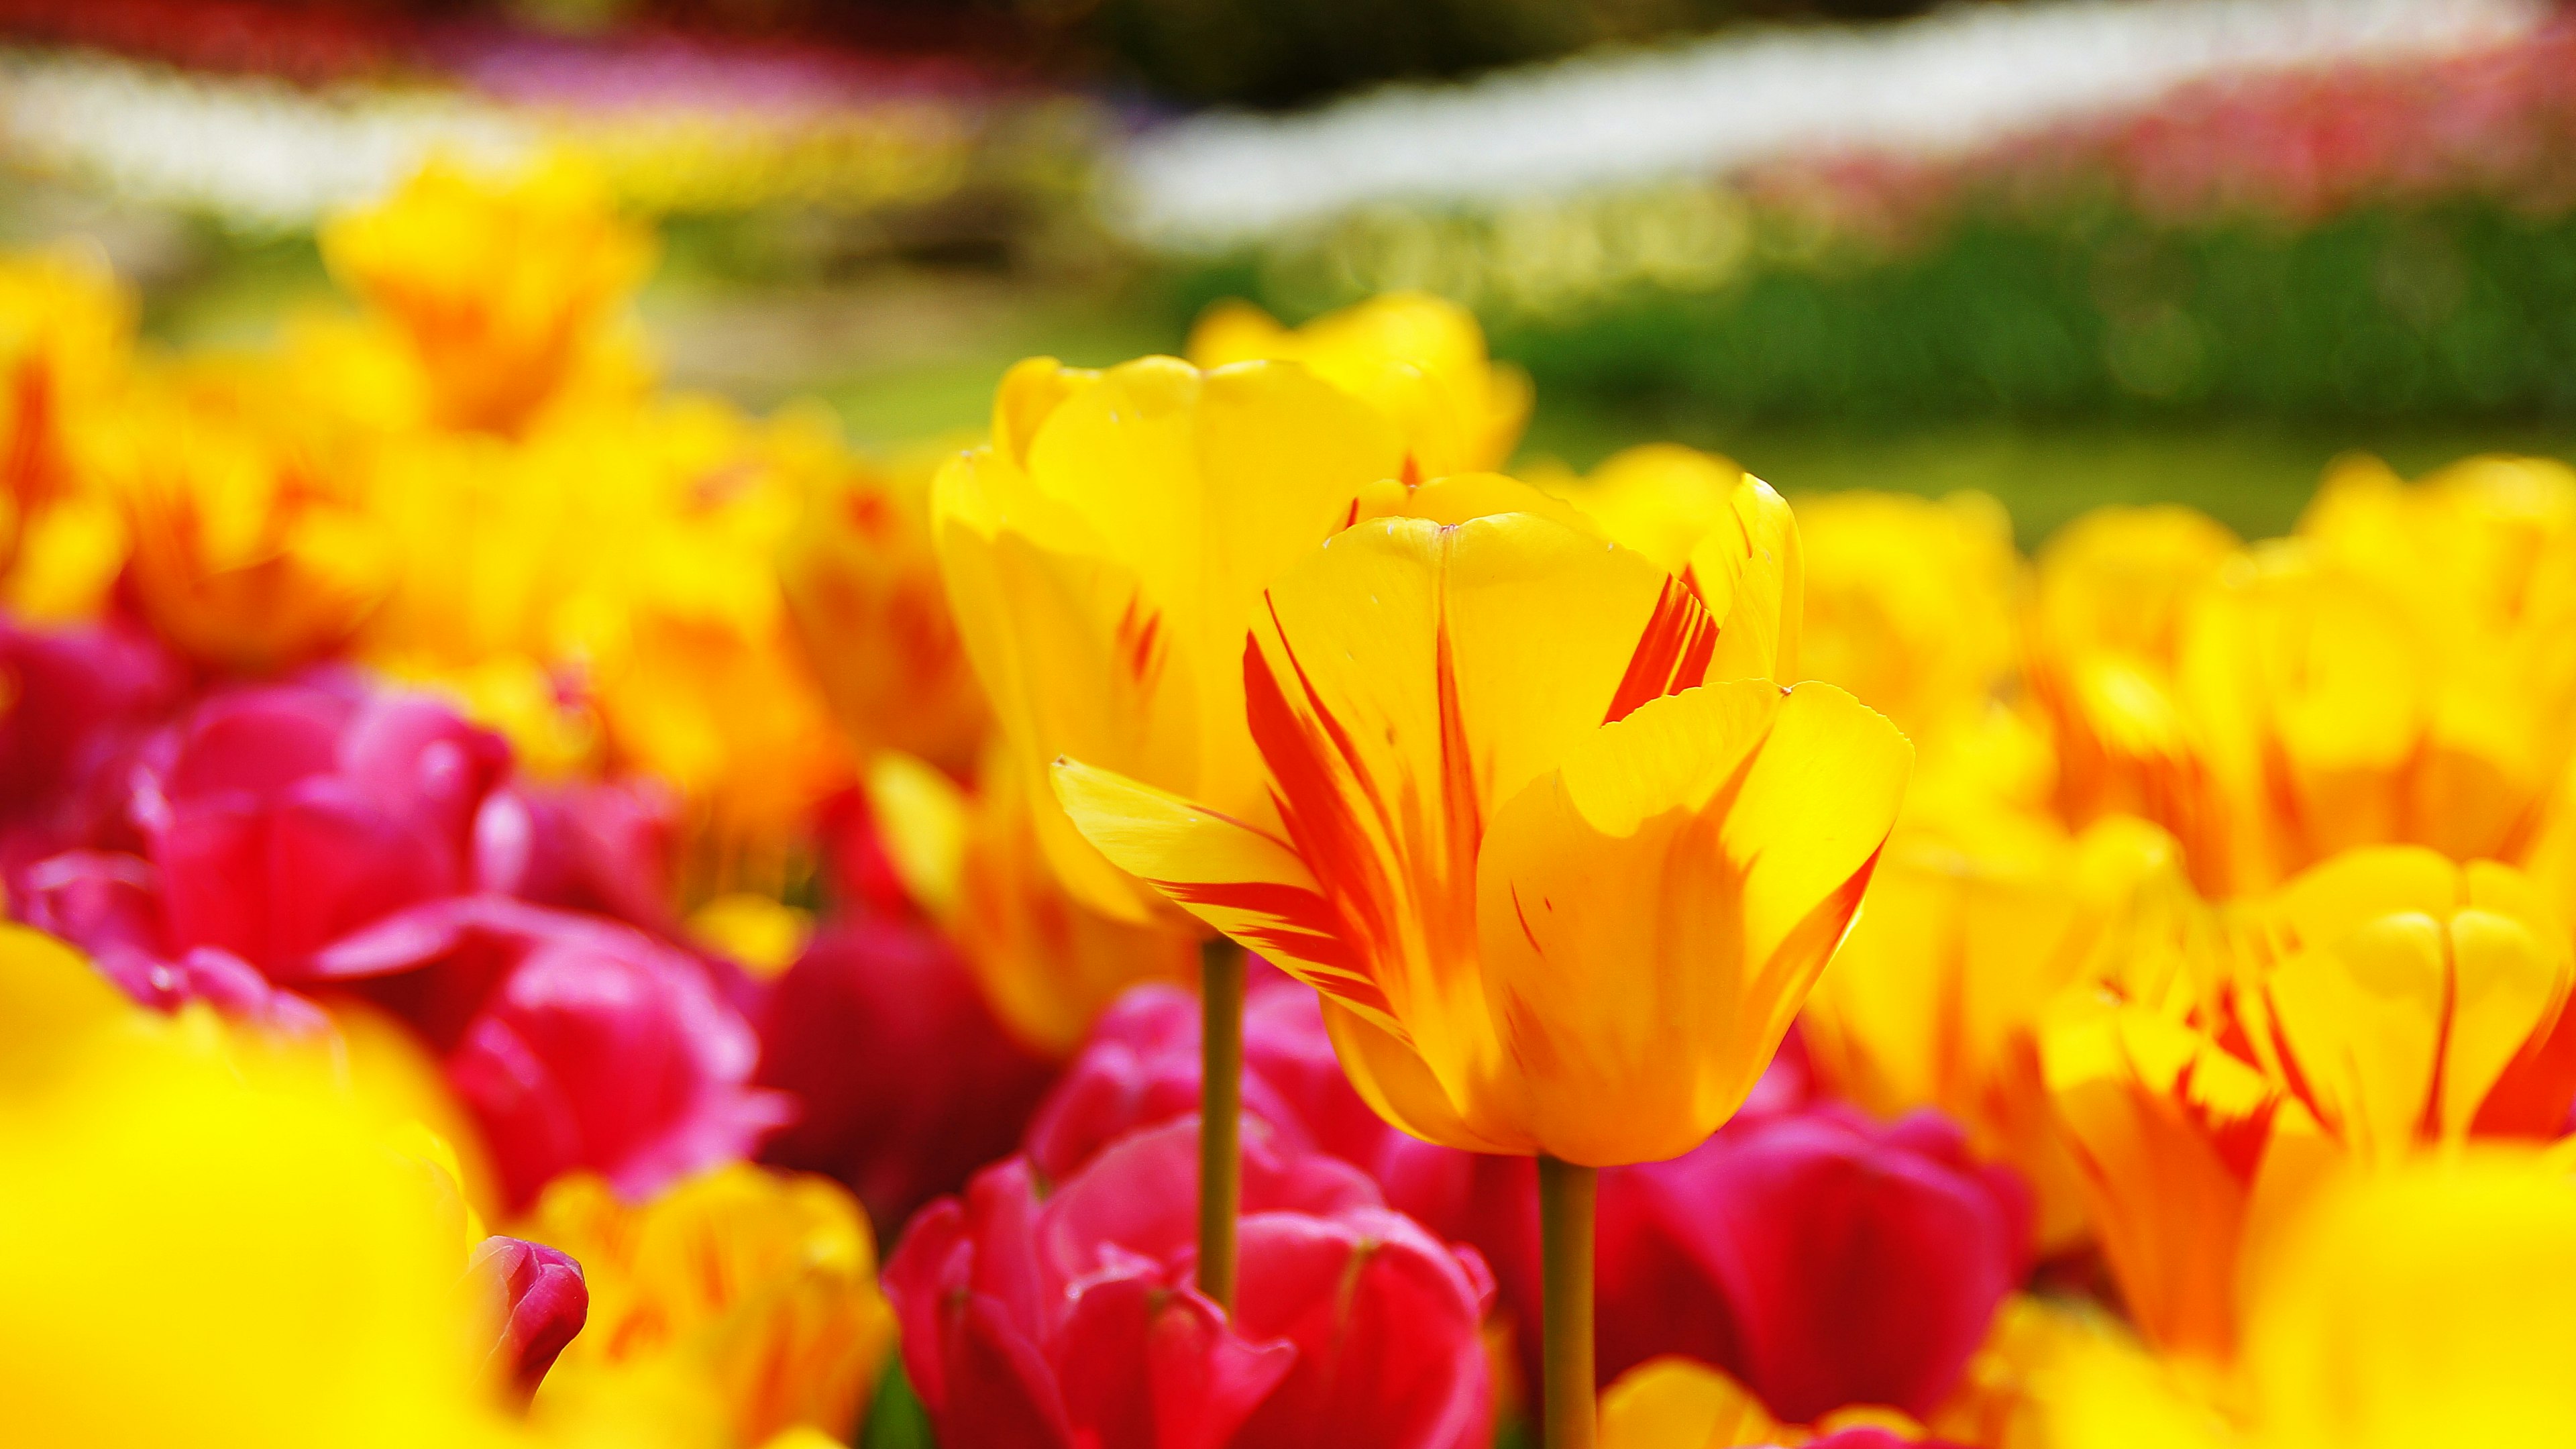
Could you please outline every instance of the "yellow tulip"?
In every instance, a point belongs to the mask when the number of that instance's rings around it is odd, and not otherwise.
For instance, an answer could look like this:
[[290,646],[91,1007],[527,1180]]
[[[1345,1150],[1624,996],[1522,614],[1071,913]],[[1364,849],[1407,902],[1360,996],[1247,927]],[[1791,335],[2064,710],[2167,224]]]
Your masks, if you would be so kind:
[[1799,665],[1802,674],[1838,684],[1886,715],[1927,751],[1943,734],[1981,719],[2015,669],[2021,569],[2005,510],[1984,493],[1959,493],[1938,501],[1897,494],[1850,492],[1802,500],[1795,509],[1804,558],[1805,605]]
[[1884,1117],[1934,1105],[1962,1123],[1977,1154],[2013,1163],[2035,1190],[2038,1242],[2048,1251],[2074,1246],[2086,1233],[2086,1213],[2078,1172],[2059,1133],[2041,1068],[2038,1029],[2050,1004],[2069,985],[2116,969],[2145,976],[2160,935],[2189,930],[2196,907],[2170,836],[2130,817],[2106,817],[2077,839],[2032,814],[1992,807],[1975,815],[1899,825],[1869,887],[1858,921],[1818,983],[1802,1018],[1815,1068],[1833,1091]]
[[1758,1398],[1722,1371],[1688,1358],[1662,1357],[1631,1367],[1603,1391],[1599,1404],[1599,1449],[1731,1449],[1735,1446],[1776,1445],[1803,1441],[1808,1436],[1789,1432],[1765,1410]]
[[[1799,526],[1787,505],[1769,485],[1722,458],[1673,444],[1646,444],[1612,455],[1579,481],[1568,478],[1541,485],[1574,506],[1607,538],[1642,554],[1686,585],[1714,617],[1729,622],[1711,678],[1805,678],[1801,648],[1804,553]],[[1496,511],[1519,506],[1506,497],[1491,505]],[[1390,502],[1382,511],[1402,515],[1406,507]]]
[[383,1146],[378,1123],[319,1072],[245,1073],[213,1043],[224,1032],[200,1006],[173,1020],[131,1006],[67,948],[19,928],[0,928],[0,1031],[0,1230],[23,1249],[0,1260],[0,1392],[12,1441],[43,1445],[156,1446],[183,1442],[257,1449],[365,1445],[455,1446],[521,1442],[495,1417],[474,1376],[476,1338],[490,1339],[460,1281],[463,1266],[454,1204],[417,1165]]
[[1509,458],[1529,417],[1534,392],[1525,372],[1490,360],[1482,332],[1471,313],[1454,303],[1421,293],[1390,293],[1344,308],[1291,330],[1247,302],[1231,300],[1211,306],[1194,326],[1187,349],[1189,362],[1207,369],[1256,360],[1293,361],[1368,404],[1403,430],[1410,464],[1401,473],[1414,479],[1497,469]]
[[1044,860],[1022,774],[996,753],[971,794],[922,761],[888,751],[872,761],[865,778],[869,805],[893,866],[908,892],[955,942],[996,1016],[1025,1046],[1044,1056],[1063,1060],[1077,1049],[1102,1011],[1126,988],[1147,980],[1187,980],[1198,958],[1186,936],[1115,921],[1082,905],[1066,892]]
[[600,178],[570,159],[555,155],[505,175],[479,176],[451,160],[432,161],[381,203],[328,222],[318,238],[332,273],[402,331],[422,371],[433,423],[513,434],[568,397],[630,394],[643,369],[634,342],[611,325],[651,266],[653,246],[648,233],[617,216]]
[[1108,864],[1053,805],[1042,772],[1067,754],[1236,811],[1261,809],[1260,765],[1243,722],[1243,636],[1265,587],[1281,570],[1356,517],[1361,489],[1399,474],[1405,449],[1391,424],[1294,364],[1245,363],[1204,373],[1170,358],[1148,358],[1101,373],[1067,369],[1046,358],[1019,363],[1004,379],[996,399],[992,443],[949,463],[933,491],[933,518],[943,575],[967,655],[984,687],[1015,768],[1024,771],[1045,856],[1075,898],[1112,917],[1142,924],[1160,913],[1153,893]]
[[1248,718],[1279,825],[1136,781],[1078,756],[1056,767],[1058,794],[1093,844],[1206,922],[1317,986],[1344,1069],[1380,1115],[1417,1137],[1473,1150],[1547,1155],[1587,1167],[1666,1158],[1688,1150],[1734,1112],[1849,923],[1898,806],[1911,752],[1890,724],[1831,686],[1708,681],[1721,627],[1679,581],[1638,554],[1539,513],[1511,513],[1442,522],[1435,517],[1376,519],[1337,535],[1265,590],[1244,657]]
[[2427,1444],[2542,1444],[2576,1442],[2576,1384],[2563,1367],[2576,1349],[2576,1190],[2562,1161],[2514,1153],[2479,1154],[2462,1163],[2427,1161],[2394,1176],[2348,1178],[2305,1217],[2255,1277],[2245,1353],[2258,1442],[2268,1449],[2388,1449]]
[[93,482],[87,435],[115,423],[111,404],[125,377],[136,304],[95,253],[60,247],[0,256],[0,575],[7,605],[22,615],[63,619],[95,612],[123,554],[123,531]]
[[817,419],[798,416],[792,473],[802,509],[783,546],[779,572],[794,629],[838,719],[863,752],[897,749],[961,774],[973,769],[982,747],[988,713],[943,592],[929,518],[929,491],[937,463],[920,455],[877,468],[848,455]]
[[400,560],[391,534],[368,508],[334,437],[298,412],[292,377],[284,368],[254,358],[198,361],[156,378],[139,390],[102,452],[106,476],[128,521],[133,549],[125,576],[135,602],[154,629],[192,659],[227,671],[264,672],[291,667],[343,646],[393,586]]
[[2562,1366],[2576,1347],[2576,1192],[2562,1155],[2480,1149],[2462,1160],[2425,1157],[2395,1172],[2341,1174],[2315,1195],[2250,1276],[2245,1352],[2236,1373],[2222,1380],[2183,1372],[2105,1339],[2043,1366],[2034,1396],[2042,1406],[2040,1443],[2071,1449],[2385,1449],[2432,1444],[2555,1444],[2576,1437],[2576,1394]]
[[2164,1352],[2207,1363],[2225,1363],[2235,1352],[2238,1324],[2237,1284],[2245,1242],[2254,1231],[2259,1209],[2285,1194],[2264,1178],[2282,1179],[2313,1164],[2316,1126],[2304,1107],[2204,1032],[2157,1009],[2090,992],[2060,1003],[2042,1027],[2044,1075],[2081,1177],[2094,1228],[2132,1317],[2149,1342]]
[[523,1235],[569,1252],[583,1267],[590,1294],[589,1321],[540,1388],[534,1411],[539,1425],[579,1420],[630,1394],[688,1396],[670,1381],[712,1393],[731,1428],[731,1443],[748,1449],[800,1424],[840,1437],[857,1423],[895,1334],[892,1312],[877,1288],[875,1249],[868,1222],[855,1200],[829,1179],[733,1164],[685,1181],[640,1208],[621,1203],[602,1179],[582,1173],[556,1180],[541,1197]]
[[2404,1156],[2424,1142],[2457,1144],[2473,1132],[2556,1137],[2576,1096],[2576,1023],[2561,1024],[2576,969],[2567,929],[2526,876],[2491,861],[2458,866],[2427,848],[2390,846],[2352,851],[2291,881],[2259,912],[2238,1001],[2248,1040],[2267,1074],[2296,1096],[2347,1151],[2372,1162]]

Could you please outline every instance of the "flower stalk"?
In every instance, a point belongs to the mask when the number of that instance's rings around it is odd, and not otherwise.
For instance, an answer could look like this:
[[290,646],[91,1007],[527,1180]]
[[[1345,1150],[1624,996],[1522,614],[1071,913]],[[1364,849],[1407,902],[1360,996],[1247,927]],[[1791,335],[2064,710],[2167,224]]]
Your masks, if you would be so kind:
[[1594,1234],[1597,1170],[1541,1154],[1538,1158],[1542,1248],[1542,1389],[1544,1449],[1592,1449],[1595,1439]]
[[1232,1310],[1237,1266],[1237,1234],[1241,1181],[1239,1131],[1243,1050],[1242,1023],[1245,965],[1242,949],[1221,935],[1202,945],[1202,1116],[1199,1175],[1198,1280],[1201,1291],[1219,1306]]

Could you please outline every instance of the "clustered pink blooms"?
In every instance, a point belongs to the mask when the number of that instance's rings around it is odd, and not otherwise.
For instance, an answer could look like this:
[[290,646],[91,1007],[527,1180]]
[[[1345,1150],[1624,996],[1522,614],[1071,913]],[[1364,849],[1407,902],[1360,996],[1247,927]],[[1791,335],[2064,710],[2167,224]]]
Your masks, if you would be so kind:
[[[1342,1271],[1344,1229],[1323,1226],[1361,1204],[1413,1284],[1446,1280],[1419,1264],[1444,1243],[1464,1279],[1523,1323],[1539,1311],[1536,1179],[1529,1159],[1481,1156],[1421,1143],[1382,1124],[1337,1070],[1312,992],[1257,967],[1244,1009],[1246,1169],[1242,1304],[1230,1330],[1188,1283],[1199,1060],[1197,1000],[1177,987],[1142,985],[1114,1005],[1031,1121],[1023,1153],[920,1215],[889,1263],[887,1288],[906,1324],[906,1363],[948,1442],[1122,1443],[1078,1396],[1094,1387],[1079,1366],[1140,1365],[1145,1351],[1118,1347],[1154,1324],[1057,1303],[1113,1282],[1169,1288],[1155,1342],[1190,1345],[1189,1368],[1149,1382],[1165,1415],[1241,1414],[1247,1438],[1273,1414],[1319,1425],[1342,1422],[1298,1401],[1293,1370],[1270,1401],[1256,1330],[1277,1320],[1266,1287]],[[1958,1128],[1929,1111],[1884,1126],[1811,1093],[1801,1055],[1786,1051],[1734,1123],[1682,1159],[1602,1172],[1597,1255],[1601,1381],[1650,1358],[1679,1353],[1726,1369],[1786,1422],[1809,1422],[1847,1405],[1886,1405],[1925,1417],[1957,1387],[1999,1304],[2029,1269],[2028,1192],[2007,1170],[1970,1163]],[[1467,1443],[1417,1401],[1439,1365],[1477,1356],[1476,1316],[1421,1288],[1404,1352],[1414,1357],[1344,1442],[1417,1446]],[[1328,1263],[1279,1280],[1267,1265],[1293,1240]],[[1013,1439],[982,1418],[1001,1405],[1039,1427]],[[1882,1431],[1854,1429],[1821,1441],[1860,1449]],[[1375,1303],[1355,1297],[1338,1311],[1358,1316]]]

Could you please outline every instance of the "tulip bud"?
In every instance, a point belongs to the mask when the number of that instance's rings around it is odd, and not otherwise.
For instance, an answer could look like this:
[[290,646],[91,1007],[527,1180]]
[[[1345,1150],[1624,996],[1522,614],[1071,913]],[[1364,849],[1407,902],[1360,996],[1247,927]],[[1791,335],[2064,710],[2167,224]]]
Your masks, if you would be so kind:
[[493,1293],[503,1307],[503,1325],[488,1360],[487,1374],[507,1387],[508,1396],[524,1407],[563,1349],[581,1332],[589,1312],[589,1295],[580,1264],[560,1249],[497,1234],[476,1247],[469,1262],[469,1274]]

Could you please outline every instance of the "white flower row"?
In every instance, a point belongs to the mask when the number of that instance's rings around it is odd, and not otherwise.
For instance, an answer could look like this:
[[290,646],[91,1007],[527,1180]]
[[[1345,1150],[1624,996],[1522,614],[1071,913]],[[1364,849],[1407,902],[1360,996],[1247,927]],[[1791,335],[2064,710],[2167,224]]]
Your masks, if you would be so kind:
[[1113,220],[1140,241],[1177,250],[1218,249],[1375,202],[1487,203],[1686,175],[1707,176],[1776,156],[1854,149],[1952,153],[2054,121],[2136,107],[2183,83],[2235,73],[2461,53],[2522,39],[2548,20],[2547,0],[2070,0],[2058,4],[1954,9],[1879,29],[1783,29],[1656,50],[1591,55],[1451,86],[1390,88],[1289,117],[1205,114],[1146,133],[1129,146]]
[[319,94],[260,77],[202,76],[96,54],[23,52],[0,56],[0,141],[14,162],[80,176],[132,200],[211,212],[241,225],[281,229],[308,226],[332,208],[380,194],[437,150],[498,164],[522,153],[536,141],[535,131],[500,108],[453,92],[353,88]]

